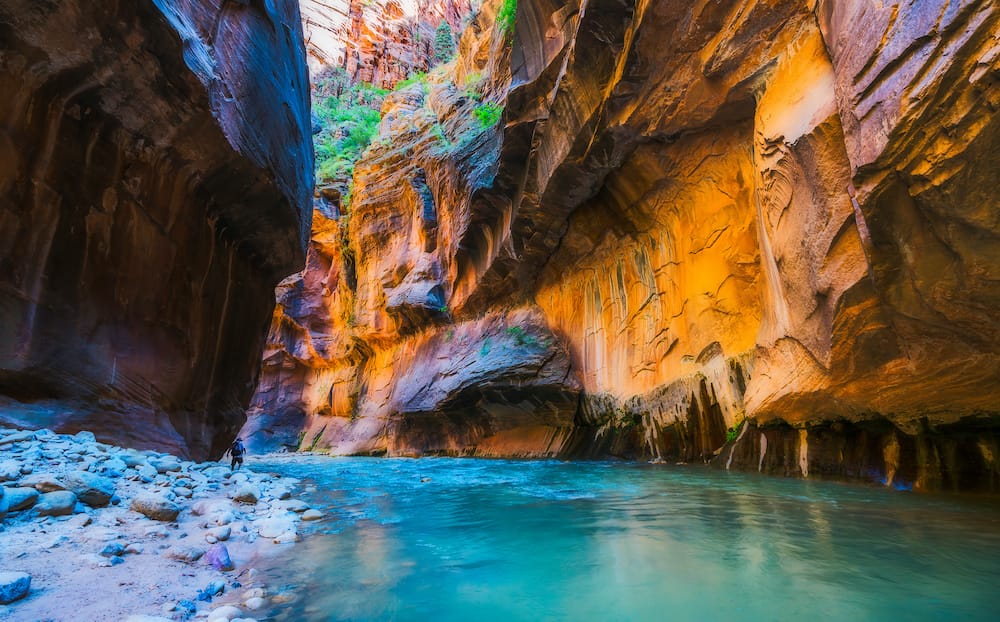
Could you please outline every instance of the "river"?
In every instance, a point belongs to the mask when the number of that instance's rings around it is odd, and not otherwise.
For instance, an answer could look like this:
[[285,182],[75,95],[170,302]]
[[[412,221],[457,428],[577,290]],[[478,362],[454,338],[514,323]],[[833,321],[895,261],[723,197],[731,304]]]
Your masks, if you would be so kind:
[[303,498],[327,516],[310,527],[303,544],[281,548],[260,567],[279,584],[295,589],[300,598],[263,613],[276,620],[470,620],[623,620],[807,620],[996,620],[1000,614],[1000,503],[995,498],[913,494],[875,487],[736,474],[698,467],[626,463],[449,459],[381,459],[300,456],[253,462],[253,468],[298,477],[313,487]]

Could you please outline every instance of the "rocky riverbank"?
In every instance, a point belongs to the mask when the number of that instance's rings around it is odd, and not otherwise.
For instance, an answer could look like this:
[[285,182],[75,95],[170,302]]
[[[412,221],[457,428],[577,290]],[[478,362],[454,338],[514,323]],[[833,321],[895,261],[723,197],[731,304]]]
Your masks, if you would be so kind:
[[227,464],[189,462],[164,453],[126,449],[97,442],[91,432],[63,435],[47,431],[0,430],[0,620],[129,620],[133,622],[198,618],[216,622],[254,619],[254,612],[295,599],[294,591],[271,589],[253,564],[299,539],[302,521],[323,519],[321,514],[293,496],[301,482],[244,468],[233,474]]

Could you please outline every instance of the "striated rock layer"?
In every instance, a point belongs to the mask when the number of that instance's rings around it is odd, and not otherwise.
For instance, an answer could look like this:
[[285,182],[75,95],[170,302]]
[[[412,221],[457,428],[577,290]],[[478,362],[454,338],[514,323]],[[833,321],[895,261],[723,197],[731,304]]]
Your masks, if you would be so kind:
[[307,73],[298,10],[295,3],[188,2],[159,0],[122,3],[42,3],[12,0],[0,6],[0,168],[0,414],[13,424],[71,431],[86,427],[104,440],[163,449],[200,458],[220,453],[241,425],[257,369],[275,283],[300,266],[309,229],[312,164]]
[[[857,478],[916,488],[998,488],[1000,447],[1000,205],[992,187],[1000,166],[1000,10],[994,2],[945,0],[838,3],[827,0],[583,2],[520,1],[512,33],[493,21],[499,3],[488,3],[463,36],[456,65],[388,98],[379,138],[357,166],[351,212],[324,224],[328,242],[313,242],[310,263],[296,291],[285,291],[272,325],[263,383],[250,418],[259,442],[350,453],[600,456],[692,461],[785,474]],[[506,105],[499,124],[481,122],[484,102]]]
[[330,69],[341,68],[353,83],[365,82],[384,88],[390,88],[414,72],[426,71],[431,67],[434,52],[435,30],[442,21],[446,21],[454,34],[460,33],[466,24],[465,18],[480,0],[300,0],[310,71],[314,79],[321,79]]

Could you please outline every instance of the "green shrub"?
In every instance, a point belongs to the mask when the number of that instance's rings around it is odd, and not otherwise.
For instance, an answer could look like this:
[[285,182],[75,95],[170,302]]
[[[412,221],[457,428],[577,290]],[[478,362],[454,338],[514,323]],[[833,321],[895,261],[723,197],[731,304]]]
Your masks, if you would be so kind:
[[496,22],[499,26],[502,32],[507,33],[513,32],[516,19],[517,0],[504,0],[496,16]]
[[741,429],[745,421],[741,421],[728,429],[726,436],[726,442],[729,443],[735,441],[738,437]]
[[480,104],[474,108],[473,113],[479,122],[482,128],[487,129],[494,127],[501,119],[504,109],[502,105],[495,103],[489,102]]
[[[323,83],[314,102],[313,110],[322,129],[314,136],[316,175],[318,183],[342,182],[350,185],[354,170],[354,165],[377,134],[381,118],[380,109],[389,91],[364,83],[346,88],[338,76],[334,76]],[[348,190],[341,205],[348,205],[350,194]]]
[[395,91],[399,91],[408,87],[414,84],[421,84],[425,92],[428,90],[427,79],[427,72],[413,72],[406,78],[398,82],[393,89]]
[[436,64],[448,63],[453,57],[455,53],[455,44],[450,26],[446,20],[442,20],[436,29],[435,33],[434,48],[434,60]]

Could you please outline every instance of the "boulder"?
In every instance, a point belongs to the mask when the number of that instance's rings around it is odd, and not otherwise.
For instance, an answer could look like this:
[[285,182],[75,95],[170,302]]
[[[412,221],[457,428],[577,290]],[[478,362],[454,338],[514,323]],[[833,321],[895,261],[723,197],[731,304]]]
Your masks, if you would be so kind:
[[295,523],[290,519],[282,518],[270,518],[259,520],[254,523],[258,533],[261,537],[268,538],[275,538],[289,531],[295,532]]
[[162,474],[172,472],[180,471],[182,467],[181,462],[175,458],[170,457],[150,461],[149,463],[158,473]]
[[2,571],[0,574],[0,604],[8,604],[26,596],[30,589],[31,576],[26,573],[18,572]]
[[149,493],[145,493],[134,498],[130,506],[131,509],[153,520],[164,521],[175,521],[180,511],[180,507],[162,496]]
[[17,481],[21,476],[21,465],[19,462],[12,460],[5,460],[0,463],[0,482],[5,481]]
[[260,490],[258,487],[252,484],[243,484],[238,488],[233,497],[235,501],[246,504],[256,504],[261,495]]
[[34,506],[34,510],[41,516],[56,516],[69,515],[73,513],[77,503],[76,495],[72,491],[60,490],[41,494],[38,498]]
[[28,509],[35,505],[39,497],[39,493],[36,489],[28,487],[15,487],[6,489],[5,498],[9,505],[9,511],[18,511]]
[[23,478],[19,482],[21,486],[33,487],[40,492],[45,493],[56,491],[66,490],[66,486],[52,473],[34,473]]
[[74,492],[80,501],[92,507],[104,507],[108,505],[115,492],[115,482],[109,478],[85,471],[74,471],[64,476],[64,482],[68,490]]
[[205,556],[206,562],[218,571],[229,571],[234,569],[234,565],[229,554],[227,547],[219,542],[210,547]]
[[320,511],[313,509],[309,509],[302,513],[301,517],[303,521],[310,521],[322,519],[324,515]]
[[0,437],[0,446],[13,443],[32,440],[34,437],[34,432],[27,430],[23,431],[19,431]]
[[207,618],[208,622],[228,622],[233,619],[239,617],[242,613],[240,609],[231,605],[223,605],[210,612]]

